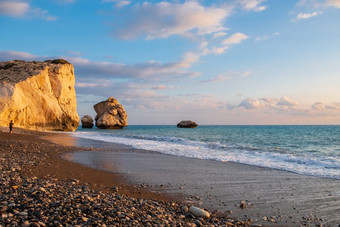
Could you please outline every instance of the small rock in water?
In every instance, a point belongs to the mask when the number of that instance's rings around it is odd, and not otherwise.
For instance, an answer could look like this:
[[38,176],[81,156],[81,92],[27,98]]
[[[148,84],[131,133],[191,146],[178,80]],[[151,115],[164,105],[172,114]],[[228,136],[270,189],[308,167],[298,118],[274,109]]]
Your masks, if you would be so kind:
[[189,212],[197,216],[208,218],[210,217],[210,213],[200,208],[193,206],[192,206],[189,208]]

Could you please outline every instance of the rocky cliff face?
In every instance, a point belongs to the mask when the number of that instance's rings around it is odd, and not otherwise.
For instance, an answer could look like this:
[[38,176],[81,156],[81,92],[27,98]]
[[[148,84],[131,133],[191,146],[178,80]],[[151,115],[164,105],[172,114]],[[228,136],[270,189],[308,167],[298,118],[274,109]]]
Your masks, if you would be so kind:
[[119,129],[127,126],[127,116],[126,112],[123,107],[115,98],[111,97],[108,100],[100,102],[93,106],[97,114],[95,118],[96,124],[97,127],[101,129]]
[[0,126],[7,126],[10,120],[14,120],[14,126],[19,127],[38,130],[54,130],[73,131],[79,126],[79,118],[76,108],[76,98],[74,86],[75,82],[74,70],[73,65],[62,59],[57,60],[41,62],[12,61],[8,62],[0,62]]

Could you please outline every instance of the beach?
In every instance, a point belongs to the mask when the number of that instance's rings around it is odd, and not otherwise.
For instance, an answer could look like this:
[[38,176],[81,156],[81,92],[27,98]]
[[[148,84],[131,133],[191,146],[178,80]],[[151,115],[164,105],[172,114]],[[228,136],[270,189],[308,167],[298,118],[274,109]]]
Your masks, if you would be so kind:
[[221,214],[213,214],[208,218],[199,217],[188,212],[188,207],[183,205],[170,196],[150,191],[144,187],[127,184],[124,176],[110,172],[98,170],[64,160],[60,155],[80,151],[95,151],[94,148],[60,145],[49,142],[48,138],[62,137],[62,141],[69,145],[73,139],[61,134],[47,133],[15,129],[13,134],[9,135],[6,128],[2,128],[0,133],[1,149],[1,188],[0,193],[1,226],[156,226],[174,226],[229,225],[248,226],[252,223],[246,219],[239,219]]
[[[134,149],[128,146],[71,137],[61,133],[44,133],[21,130],[9,135],[5,132],[1,133],[1,142],[2,182],[1,195],[2,225],[15,222],[19,225],[37,223],[41,225],[49,223],[89,225],[91,223],[111,225],[165,225],[176,225],[193,226],[206,225],[301,226],[338,226],[340,209],[340,180],[312,177],[271,169],[229,162],[220,162],[179,157],[143,150]],[[61,207],[77,207],[77,202],[51,207],[57,201],[44,201],[50,210],[59,214],[60,218],[54,221],[47,215],[37,215],[33,212],[40,204],[33,204],[37,198],[43,199],[51,191],[57,194],[53,197],[71,201],[76,197],[81,199],[78,204],[91,204],[85,212],[72,214],[70,220],[64,219]],[[208,209],[213,215],[209,218],[196,217],[185,210],[192,205]],[[24,199],[25,203],[14,202],[14,196],[27,198],[32,191],[37,191],[31,200]],[[52,188],[61,186],[65,190],[64,194]],[[116,217],[112,221],[109,217]]]

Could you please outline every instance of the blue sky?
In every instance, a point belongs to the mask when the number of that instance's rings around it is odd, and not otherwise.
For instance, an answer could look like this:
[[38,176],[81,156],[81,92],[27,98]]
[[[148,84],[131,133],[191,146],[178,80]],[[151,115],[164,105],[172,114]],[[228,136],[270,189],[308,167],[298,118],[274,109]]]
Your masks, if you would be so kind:
[[92,105],[113,95],[127,110],[129,124],[177,124],[179,120],[190,119],[202,124],[340,124],[340,0],[218,0],[214,1],[194,0],[189,1],[175,0],[171,1],[83,0],[0,0],[0,61],[19,59],[32,60],[42,60],[54,58],[64,58],[75,66],[78,110],[80,117],[86,114],[95,115]]

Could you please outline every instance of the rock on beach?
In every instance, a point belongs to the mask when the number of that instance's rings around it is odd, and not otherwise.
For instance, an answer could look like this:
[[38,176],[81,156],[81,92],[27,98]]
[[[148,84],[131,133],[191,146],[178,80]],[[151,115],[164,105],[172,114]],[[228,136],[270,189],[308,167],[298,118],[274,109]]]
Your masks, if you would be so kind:
[[210,213],[200,208],[193,206],[192,205],[189,209],[189,212],[197,216],[204,217],[204,218],[208,218],[210,217]]
[[88,115],[85,115],[81,118],[82,128],[93,128],[94,125],[93,122],[94,121],[92,117]]
[[93,106],[97,114],[95,118],[96,123],[96,127],[100,129],[120,129],[127,126],[127,115],[125,110],[121,104],[120,104],[115,98],[111,97],[104,101],[100,102]]
[[[46,166],[51,165],[51,160],[55,161],[53,165],[58,165],[60,155],[69,152],[87,149],[80,147],[68,147],[44,142],[29,134],[33,132],[28,131],[21,135],[16,133],[9,135],[6,127],[2,132],[0,127],[0,222],[0,226],[198,226],[214,226],[218,225],[225,226],[229,223],[239,226],[249,226],[247,222],[227,217],[218,217],[198,208],[182,209],[182,205],[178,203],[131,197],[111,187],[108,191],[100,190],[90,183],[85,181],[80,181],[72,175],[59,179],[52,175],[45,175]],[[38,166],[44,167],[40,169],[43,173],[39,172]],[[194,216],[188,212],[194,212]],[[41,175],[45,177],[36,177]]]

